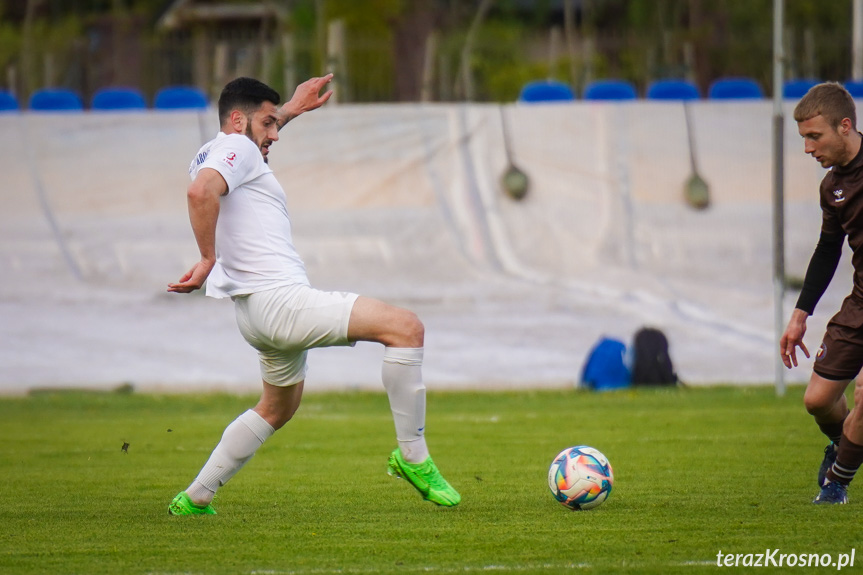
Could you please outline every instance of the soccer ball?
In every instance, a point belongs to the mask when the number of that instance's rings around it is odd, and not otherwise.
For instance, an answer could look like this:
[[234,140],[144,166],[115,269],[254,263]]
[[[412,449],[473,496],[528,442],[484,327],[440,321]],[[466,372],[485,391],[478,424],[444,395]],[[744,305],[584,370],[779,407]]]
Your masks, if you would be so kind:
[[573,510],[588,510],[596,507],[606,500],[612,490],[613,480],[613,470],[607,458],[597,449],[582,445],[565,449],[554,458],[548,473],[548,482],[552,495],[564,506]]

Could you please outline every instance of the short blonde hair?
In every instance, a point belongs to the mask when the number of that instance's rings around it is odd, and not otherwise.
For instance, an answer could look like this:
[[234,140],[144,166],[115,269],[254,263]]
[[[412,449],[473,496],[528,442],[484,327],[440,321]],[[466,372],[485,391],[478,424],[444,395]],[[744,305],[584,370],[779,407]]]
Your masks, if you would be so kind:
[[852,95],[840,84],[835,82],[819,83],[812,87],[797,104],[794,111],[794,119],[798,122],[803,122],[819,115],[823,116],[834,129],[838,127],[844,118],[849,118],[856,129],[856,107]]

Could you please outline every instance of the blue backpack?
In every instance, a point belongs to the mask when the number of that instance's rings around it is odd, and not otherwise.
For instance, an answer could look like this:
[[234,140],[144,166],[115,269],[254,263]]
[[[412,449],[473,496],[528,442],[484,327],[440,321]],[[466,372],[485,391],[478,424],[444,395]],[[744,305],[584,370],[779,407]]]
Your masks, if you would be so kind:
[[581,376],[581,386],[599,391],[625,388],[631,385],[631,376],[630,371],[625,362],[626,348],[625,344],[613,338],[603,337],[595,345],[588,355]]

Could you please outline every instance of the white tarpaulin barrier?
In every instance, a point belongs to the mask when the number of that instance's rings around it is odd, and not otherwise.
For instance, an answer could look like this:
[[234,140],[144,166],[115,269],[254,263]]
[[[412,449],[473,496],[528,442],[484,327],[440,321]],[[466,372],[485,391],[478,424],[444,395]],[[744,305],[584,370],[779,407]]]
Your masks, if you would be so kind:
[[[429,387],[558,386],[577,381],[588,348],[603,334],[627,341],[639,326],[651,325],[665,330],[680,377],[690,383],[771,383],[774,377],[771,263],[771,103],[697,102],[691,108],[696,158],[713,197],[710,209],[696,212],[683,202],[683,184],[691,173],[687,132],[681,103],[635,102],[504,106],[514,162],[531,178],[528,196],[518,203],[503,194],[499,180],[507,165],[499,105],[419,105],[329,106],[291,122],[271,150],[270,161],[287,194],[298,246],[315,287],[359,292],[414,309],[427,324],[425,374]],[[183,390],[200,389],[258,390],[260,384],[255,354],[236,331],[231,302],[165,293],[165,284],[177,280],[198,257],[186,214],[187,167],[199,145],[218,131],[215,113],[144,113],[0,114],[0,151],[4,160],[0,190],[0,264],[5,273],[0,286],[0,393],[18,393],[33,387],[112,387],[129,382],[141,389]],[[802,277],[819,233],[818,184],[825,172],[804,153],[792,119],[786,128],[786,249],[789,274]],[[380,346],[361,344],[355,349],[319,350],[311,354],[308,389],[379,388]],[[810,322],[806,345],[816,350],[825,323],[851,287],[848,256]],[[808,380],[811,362],[788,374],[791,381]],[[784,306],[789,314],[797,295],[790,293]]]

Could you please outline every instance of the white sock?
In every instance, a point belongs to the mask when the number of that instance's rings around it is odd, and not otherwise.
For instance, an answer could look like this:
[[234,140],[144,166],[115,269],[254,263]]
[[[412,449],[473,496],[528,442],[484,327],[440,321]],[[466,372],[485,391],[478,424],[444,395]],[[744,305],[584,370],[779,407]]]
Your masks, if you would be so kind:
[[383,358],[382,379],[387,392],[394,420],[398,445],[405,460],[410,463],[422,463],[429,455],[424,435],[426,402],[421,370],[423,357],[423,348],[399,348],[387,347]]
[[257,413],[250,409],[227,426],[220,441],[192,484],[185,490],[195,504],[207,504],[211,501],[217,489],[228,482],[251,458],[264,441],[274,433],[274,429]]

